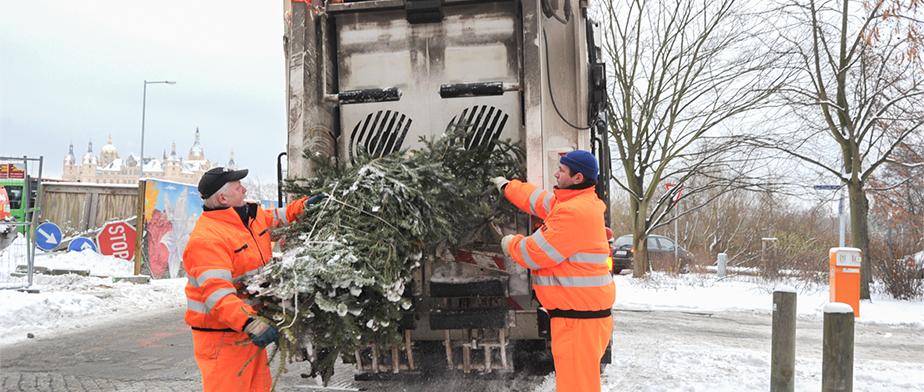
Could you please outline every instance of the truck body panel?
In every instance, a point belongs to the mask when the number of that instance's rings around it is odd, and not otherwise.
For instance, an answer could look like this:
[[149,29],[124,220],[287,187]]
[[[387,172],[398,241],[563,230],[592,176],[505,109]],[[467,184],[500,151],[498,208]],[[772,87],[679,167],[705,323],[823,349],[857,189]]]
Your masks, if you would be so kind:
[[[524,143],[528,181],[552,189],[560,155],[575,149],[591,150],[600,156],[602,178],[608,178],[608,153],[599,102],[592,90],[602,88],[602,81],[593,81],[593,68],[600,70],[585,1],[565,0],[562,9],[549,10],[548,3],[538,0],[375,0],[328,4],[323,11],[285,0],[288,112],[287,179],[310,177],[313,167],[305,155],[329,157],[350,165],[362,154],[378,156],[421,146],[420,139],[440,137],[449,127],[466,127],[468,148],[489,147],[499,138]],[[519,357],[517,341],[544,342],[546,331],[531,289],[528,270],[501,255],[498,248],[457,252],[425,263],[414,275],[414,313],[401,322],[406,334],[406,348],[389,354],[374,347],[355,354],[359,371],[377,373],[415,370],[414,351],[442,343],[445,366],[465,372],[513,371]],[[516,230],[527,235],[537,222],[528,218],[518,219]],[[481,362],[472,363],[472,350],[479,351]],[[597,189],[606,202],[605,184]]]

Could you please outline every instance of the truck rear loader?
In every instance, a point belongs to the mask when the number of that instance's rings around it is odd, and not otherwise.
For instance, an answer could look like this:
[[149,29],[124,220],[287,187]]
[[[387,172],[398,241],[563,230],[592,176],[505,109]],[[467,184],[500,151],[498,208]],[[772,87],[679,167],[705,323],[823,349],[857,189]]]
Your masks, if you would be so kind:
[[[377,0],[317,3],[286,0],[284,45],[287,64],[288,150],[280,156],[280,178],[284,156],[287,180],[312,176],[313,163],[302,154],[332,158],[349,166],[361,155],[380,156],[421,146],[420,138],[440,136],[450,127],[465,127],[467,148],[486,148],[502,138],[523,144],[526,155],[527,181],[552,189],[560,154],[576,149],[590,150],[600,159],[601,179],[611,176],[605,117],[605,70],[594,24],[588,17],[588,1],[567,0]],[[412,292],[414,308],[401,322],[406,344],[398,348],[366,347],[345,360],[356,363],[357,379],[387,378],[438,369],[477,374],[514,372],[539,364],[549,370],[548,321],[531,290],[529,272],[501,254],[499,247],[461,251],[445,259],[427,261],[416,272]],[[515,218],[517,231],[528,235],[538,224],[536,217]],[[597,194],[609,205],[608,181],[598,181]],[[611,361],[608,349],[603,362]]]

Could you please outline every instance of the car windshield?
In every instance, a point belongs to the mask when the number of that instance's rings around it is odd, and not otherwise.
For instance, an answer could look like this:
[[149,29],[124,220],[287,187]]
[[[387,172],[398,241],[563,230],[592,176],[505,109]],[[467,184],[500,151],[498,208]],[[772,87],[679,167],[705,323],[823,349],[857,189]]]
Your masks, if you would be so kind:
[[18,209],[21,207],[22,195],[22,187],[10,185],[6,185],[5,188],[7,192],[11,210],[12,209]]
[[619,248],[625,246],[631,246],[632,244],[632,238],[634,238],[630,235],[626,235],[619,237],[615,240],[614,245],[614,247]]

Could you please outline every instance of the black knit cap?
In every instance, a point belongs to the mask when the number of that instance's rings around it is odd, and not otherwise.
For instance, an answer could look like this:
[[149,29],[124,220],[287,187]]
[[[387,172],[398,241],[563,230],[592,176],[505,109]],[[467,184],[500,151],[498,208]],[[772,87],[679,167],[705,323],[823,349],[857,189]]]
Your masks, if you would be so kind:
[[221,167],[216,167],[203,174],[198,184],[198,190],[203,200],[207,199],[217,192],[223,186],[228,182],[237,181],[246,177],[248,173],[248,169],[238,170],[233,170],[229,168]]

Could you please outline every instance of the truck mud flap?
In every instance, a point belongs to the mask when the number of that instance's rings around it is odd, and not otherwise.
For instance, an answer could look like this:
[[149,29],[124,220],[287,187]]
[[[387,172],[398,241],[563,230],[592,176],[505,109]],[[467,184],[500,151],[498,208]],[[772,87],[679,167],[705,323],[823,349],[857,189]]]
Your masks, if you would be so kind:
[[497,308],[493,309],[444,310],[437,312],[430,313],[429,318],[430,328],[434,330],[466,329],[473,328],[488,328],[493,329],[506,328],[508,319],[507,317],[508,311],[504,308]]
[[506,281],[496,280],[487,280],[463,282],[444,282],[430,281],[431,296],[440,298],[451,297],[507,297]]

